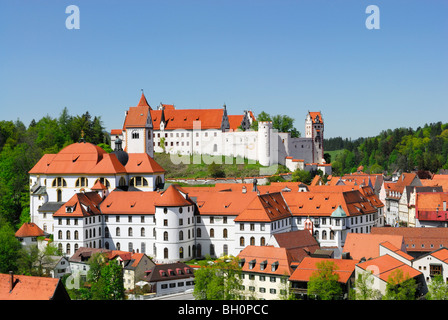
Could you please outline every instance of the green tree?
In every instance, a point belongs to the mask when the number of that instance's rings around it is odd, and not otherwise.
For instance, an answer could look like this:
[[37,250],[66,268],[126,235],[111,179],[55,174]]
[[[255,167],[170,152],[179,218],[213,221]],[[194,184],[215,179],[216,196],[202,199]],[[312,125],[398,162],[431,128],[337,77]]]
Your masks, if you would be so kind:
[[426,299],[429,300],[448,300],[448,283],[445,283],[443,279],[442,275],[437,275],[432,278],[430,283],[428,285],[428,292],[426,295]]
[[358,277],[355,282],[355,289],[353,298],[356,300],[377,300],[381,299],[381,294],[379,290],[371,288],[374,282],[374,278],[371,272],[366,272],[358,275]]
[[292,181],[297,181],[301,182],[305,184],[310,184],[312,180],[311,174],[309,171],[297,169],[297,170],[293,172],[292,177]]
[[396,269],[398,270],[393,271],[389,277],[386,287],[386,293],[383,297],[384,300],[415,300],[416,289],[417,287],[415,279],[410,278],[408,274],[404,275],[403,271],[400,269]]
[[123,272],[121,265],[115,260],[112,260],[101,268],[100,275],[97,281],[91,284],[91,289],[92,299],[97,300],[124,300],[124,295]]
[[194,297],[198,300],[235,300],[240,298],[240,287],[242,282],[241,277],[241,268],[239,267],[237,258],[231,258],[225,257],[214,262],[207,263],[197,270],[195,272],[195,278]]
[[336,273],[337,267],[333,261],[323,261],[316,263],[317,271],[314,271],[309,280],[307,290],[308,296],[315,296],[321,300],[336,300],[341,298],[342,294],[342,288],[338,281],[340,276]]
[[44,249],[40,251],[37,245],[32,245],[24,247],[19,251],[19,256],[17,261],[20,274],[23,274],[35,276],[50,276],[46,272],[45,267],[51,265],[54,261],[54,256],[60,256],[59,250],[52,244],[49,244],[44,247]]
[[0,273],[7,273],[10,271],[16,272],[18,269],[17,265],[18,253],[21,248],[21,244],[15,237],[15,233],[13,228],[10,224],[6,222],[0,216]]

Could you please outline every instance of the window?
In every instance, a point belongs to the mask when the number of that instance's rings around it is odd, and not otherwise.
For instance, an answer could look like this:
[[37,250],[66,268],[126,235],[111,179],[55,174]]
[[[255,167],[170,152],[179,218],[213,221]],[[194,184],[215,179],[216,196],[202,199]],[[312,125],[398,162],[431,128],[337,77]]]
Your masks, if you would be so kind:
[[168,241],[168,233],[169,232],[165,231],[163,237],[164,241]]
[[144,186],[142,187],[148,186],[148,182],[146,178],[139,176],[135,176],[137,177],[132,177],[130,180],[130,184],[131,186],[140,187]]
[[255,245],[255,239],[256,238],[252,237],[250,239],[250,245]]
[[139,139],[139,132],[135,131],[132,131],[132,139]]
[[52,183],[52,187],[67,187],[67,184],[65,179],[61,177],[58,177],[54,179]]
[[226,228],[224,229],[223,230],[223,238],[227,238],[228,236],[228,232]]
[[120,236],[120,229],[118,226],[116,229],[116,236]]
[[212,227],[210,230],[210,238],[214,238],[214,230]]
[[141,230],[141,237],[145,237],[145,228],[142,227]]
[[130,227],[129,226],[128,232],[128,236],[131,237],[133,236],[133,229]]
[[168,259],[168,248],[164,248],[164,259]]
[[244,237],[240,237],[240,246],[244,247],[245,246],[245,242]]
[[85,177],[81,177],[77,179],[75,185],[77,187],[88,187],[88,179]]

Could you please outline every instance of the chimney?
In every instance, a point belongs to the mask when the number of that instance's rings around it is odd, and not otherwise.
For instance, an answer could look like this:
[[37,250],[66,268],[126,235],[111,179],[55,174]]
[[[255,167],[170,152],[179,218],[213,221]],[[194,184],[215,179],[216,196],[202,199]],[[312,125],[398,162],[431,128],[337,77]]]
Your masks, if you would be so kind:
[[13,271],[9,271],[10,277],[10,290],[9,292],[11,293],[14,287],[14,278]]
[[247,189],[246,186],[243,186],[242,188],[242,192],[243,194],[247,193]]

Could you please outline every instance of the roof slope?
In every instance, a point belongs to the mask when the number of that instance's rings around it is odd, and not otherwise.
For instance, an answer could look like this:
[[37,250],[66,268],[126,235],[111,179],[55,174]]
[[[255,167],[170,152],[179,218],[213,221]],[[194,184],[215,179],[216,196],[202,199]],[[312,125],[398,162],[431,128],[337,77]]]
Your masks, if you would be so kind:
[[11,281],[10,283],[11,275],[7,274],[0,274],[0,300],[52,300],[54,297],[59,286],[60,279],[56,278],[41,277],[18,275],[13,275],[14,286],[12,291],[10,291]]
[[162,173],[166,171],[152,158],[148,154],[144,153],[128,153],[129,158],[125,166],[126,172],[131,173]]
[[390,276],[397,270],[402,270],[405,278],[408,274],[411,279],[421,274],[421,272],[417,270],[397,259],[389,255],[384,255],[361,263],[357,265],[360,269],[373,271],[373,274],[378,277],[383,281],[387,282]]
[[[167,109],[163,110],[164,117],[166,122],[165,126],[165,130],[185,129],[187,130],[198,129],[221,129],[224,108],[219,108],[217,109]],[[153,123],[153,130],[160,130],[160,122],[162,118],[162,110],[151,110],[151,116]],[[193,127],[197,125],[199,127]]]
[[334,263],[336,267],[335,273],[339,276],[338,282],[343,283],[347,283],[350,278],[354,272],[356,264],[360,261],[359,260],[341,259],[315,258],[316,257],[305,257],[302,261],[297,267],[289,279],[291,281],[297,281],[308,282],[313,273],[318,271],[317,263],[326,261],[330,261]]
[[351,257],[354,259],[360,260],[362,258],[368,259],[377,257],[380,255],[379,251],[379,247],[380,243],[387,241],[394,245],[395,247],[400,248],[405,250],[404,241],[403,236],[395,235],[378,235],[372,234],[352,233],[348,233],[346,239],[343,250],[344,253],[349,252]]
[[238,222],[241,221],[248,221],[267,222],[276,221],[285,218],[290,217],[291,213],[286,203],[283,198],[281,193],[270,193],[268,194],[260,195],[253,199],[245,209],[238,216],[234,221]]
[[155,206],[166,207],[176,207],[192,205],[192,201],[184,197],[174,185],[170,185],[167,190],[160,194],[160,197],[156,200],[154,204]]
[[34,237],[45,236],[45,232],[34,223],[24,223],[17,231],[15,234],[15,237],[21,237],[19,238],[30,237]]
[[[62,206],[53,214],[53,217],[86,217],[101,214],[99,207],[100,204],[103,200],[101,196],[96,192],[92,191],[92,192],[81,193],[77,193],[74,195]],[[68,206],[70,209],[66,210]]]

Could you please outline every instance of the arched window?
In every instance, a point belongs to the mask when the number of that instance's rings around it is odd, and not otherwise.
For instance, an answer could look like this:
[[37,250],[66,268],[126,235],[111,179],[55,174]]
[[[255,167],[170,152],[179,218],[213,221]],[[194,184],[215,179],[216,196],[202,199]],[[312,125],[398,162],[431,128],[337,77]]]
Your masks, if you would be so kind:
[[132,177],[130,180],[130,184],[131,186],[140,187],[144,186],[142,187],[148,186],[148,182],[146,178],[139,176],[135,176],[137,177]]
[[131,237],[133,236],[133,230],[130,226],[128,229],[128,236]]
[[252,237],[250,239],[250,245],[255,245],[255,239],[256,238]]
[[323,230],[322,233],[322,240],[326,240],[327,238],[327,234],[326,230]]
[[105,249],[109,249],[109,242],[106,241],[105,245]]
[[137,131],[132,131],[132,139],[139,139],[139,132]]
[[63,236],[63,234],[61,230],[59,230],[58,233],[58,239],[62,240]]
[[223,231],[223,238],[227,238],[228,236],[228,232],[226,228],[224,228]]
[[124,177],[121,177],[119,181],[119,184],[117,185],[122,186],[126,186],[126,181]]
[[141,242],[141,251],[142,253],[146,253],[146,243],[145,242]]
[[228,246],[229,245],[225,244],[223,246],[223,253],[224,255],[228,255]]
[[62,243],[59,243],[58,245],[58,249],[59,253],[61,253],[62,255],[63,251],[63,248]]
[[163,237],[164,241],[168,241],[168,232],[166,231],[165,230],[164,235]]
[[183,240],[183,231],[179,231],[179,240]]
[[333,230],[331,230],[330,233],[330,240],[334,240],[334,236],[335,234]]
[[141,229],[141,237],[144,237],[145,235],[145,229],[143,226]]
[[197,238],[201,238],[201,229],[199,228],[197,228],[196,234]]
[[183,247],[180,247],[179,250],[179,257],[181,260],[184,256],[183,251]]
[[66,254],[70,254],[70,250],[71,248],[70,243],[67,243],[66,248]]
[[214,244],[210,244],[210,255],[213,256],[215,255],[215,251]]
[[57,202],[62,202],[62,191],[63,190],[59,189],[57,191]]
[[210,238],[214,238],[214,230],[212,227],[210,230]]
[[70,240],[70,238],[71,234],[69,230],[67,230],[66,233],[66,239],[69,240]]
[[79,234],[78,230],[75,230],[74,237],[75,240],[78,240],[79,238]]
[[240,237],[240,246],[244,247],[245,246],[245,242],[244,237]]
[[67,184],[65,179],[61,177],[58,177],[54,179],[52,183],[52,187],[67,187]]
[[117,250],[121,250],[121,245],[118,241],[116,245]]
[[110,238],[109,228],[107,227],[105,227],[105,238]]
[[77,179],[75,185],[77,187],[88,187],[88,179],[85,177],[81,177]]
[[164,259],[168,259],[168,248],[164,248]]
[[261,246],[265,246],[265,239],[266,238],[262,237],[261,236],[260,243]]
[[120,236],[120,229],[118,226],[116,229],[116,236]]

